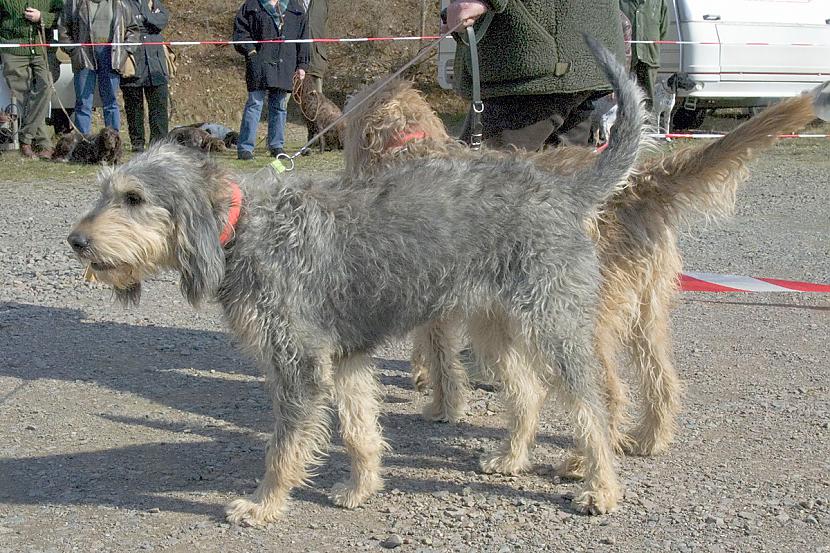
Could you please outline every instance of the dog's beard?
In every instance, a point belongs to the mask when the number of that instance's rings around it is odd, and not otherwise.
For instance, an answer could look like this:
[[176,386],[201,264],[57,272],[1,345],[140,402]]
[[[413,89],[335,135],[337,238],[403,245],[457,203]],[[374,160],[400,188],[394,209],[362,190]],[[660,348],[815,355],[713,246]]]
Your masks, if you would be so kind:
[[109,267],[101,263],[93,262],[89,264],[90,270],[96,279],[116,289],[127,289],[140,282],[140,276],[134,268],[124,265]]
[[[81,262],[88,266],[89,271],[95,279],[111,287],[119,300],[125,304],[136,304],[140,295],[141,282],[167,269],[176,269],[176,264],[170,244],[164,241],[162,234],[149,232],[149,224],[139,227],[132,225],[115,226],[121,220],[117,218],[110,218],[107,224],[100,226],[92,241],[93,246],[79,256]],[[111,231],[110,236],[104,236],[103,228]]]

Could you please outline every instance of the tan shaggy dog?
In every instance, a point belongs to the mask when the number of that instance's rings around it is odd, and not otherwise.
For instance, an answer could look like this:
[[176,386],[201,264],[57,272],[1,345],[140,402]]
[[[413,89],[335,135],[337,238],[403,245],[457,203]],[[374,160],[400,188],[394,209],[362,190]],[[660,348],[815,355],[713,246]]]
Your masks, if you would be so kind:
[[[747,164],[776,141],[775,135],[802,129],[820,114],[826,117],[830,104],[830,84],[825,83],[810,94],[782,101],[739,126],[732,133],[705,146],[688,147],[641,162],[628,184],[599,213],[585,222],[597,244],[604,281],[601,292],[601,308],[595,331],[596,350],[604,369],[611,438],[616,451],[651,456],[667,450],[675,431],[675,418],[680,408],[681,382],[673,365],[669,321],[670,311],[677,294],[682,262],[677,243],[677,229],[699,219],[709,220],[730,215],[734,208],[737,187],[748,178]],[[371,172],[404,159],[434,156],[465,157],[478,155],[452,139],[435,113],[408,81],[396,81],[369,99],[349,116],[344,136],[347,171],[357,175]],[[458,356],[464,333],[453,321],[437,320],[416,330],[412,358],[413,380],[419,389],[431,381],[434,395],[424,415],[431,420],[455,421],[464,413],[467,376]],[[517,473],[529,467],[539,414],[545,400],[544,388],[524,366],[528,364],[521,354],[493,356],[500,348],[494,335],[492,351],[474,351],[480,369],[500,383],[508,395],[522,400],[512,414],[512,436],[498,466],[481,463],[486,472]],[[508,152],[504,155],[529,157],[560,174],[574,171],[593,162],[597,154],[590,148],[566,147],[535,154]],[[628,393],[618,375],[618,356],[626,353],[635,371],[642,398],[637,424],[626,432]],[[579,477],[582,471],[580,458],[570,457],[559,469],[563,475]],[[374,92],[368,88],[350,100],[352,106]]]

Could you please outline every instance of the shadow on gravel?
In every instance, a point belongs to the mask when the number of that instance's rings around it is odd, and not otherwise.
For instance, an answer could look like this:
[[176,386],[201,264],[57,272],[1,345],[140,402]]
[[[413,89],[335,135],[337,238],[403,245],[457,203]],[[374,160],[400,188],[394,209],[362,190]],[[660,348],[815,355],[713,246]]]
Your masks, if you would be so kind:
[[[221,519],[221,508],[213,497],[200,502],[198,497],[217,493],[229,499],[253,490],[262,472],[266,437],[273,416],[257,370],[237,354],[225,333],[92,321],[81,311],[0,301],[0,375],[26,380],[49,379],[92,383],[218,421],[211,423],[130,417],[116,414],[120,406],[102,404],[98,417],[116,424],[167,431],[176,435],[175,442],[148,443],[89,452],[0,459],[0,502],[15,504],[84,504],[143,510],[154,509],[199,514]],[[425,423],[419,415],[388,413],[381,418],[385,435],[394,451],[385,457],[384,466],[410,469],[474,471],[480,452],[447,443],[460,436],[480,438],[493,442],[503,437],[503,430],[464,424],[451,426]],[[349,463],[345,455],[335,449],[310,488],[294,491],[294,498],[331,507],[325,491],[348,474]],[[387,481],[387,488],[409,493],[460,492],[463,486],[442,480],[406,478]],[[407,373],[381,376],[382,383],[410,391],[408,361],[376,359],[382,370]],[[472,486],[475,490],[531,500],[543,500],[533,492],[518,489],[497,479]],[[539,435],[540,440],[564,448],[572,444],[568,437]],[[0,398],[0,405],[26,390],[21,385]],[[388,403],[399,403],[410,399],[387,396]],[[60,449],[58,435],[53,442]],[[59,389],[54,401],[60,401]]]

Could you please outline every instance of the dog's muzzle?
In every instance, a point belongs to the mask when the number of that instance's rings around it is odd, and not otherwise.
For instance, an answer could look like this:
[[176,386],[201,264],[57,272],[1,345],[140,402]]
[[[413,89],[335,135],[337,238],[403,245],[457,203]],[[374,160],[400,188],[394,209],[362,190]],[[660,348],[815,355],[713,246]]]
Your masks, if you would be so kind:
[[68,242],[72,248],[76,253],[81,254],[85,252],[89,249],[90,241],[89,237],[85,234],[77,231],[73,231],[67,238]]

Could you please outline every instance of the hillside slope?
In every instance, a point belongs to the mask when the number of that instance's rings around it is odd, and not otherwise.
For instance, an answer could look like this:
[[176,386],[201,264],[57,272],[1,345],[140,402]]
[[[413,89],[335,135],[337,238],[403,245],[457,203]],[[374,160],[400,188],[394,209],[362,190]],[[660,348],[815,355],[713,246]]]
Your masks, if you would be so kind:
[[[178,47],[178,73],[171,82],[172,116],[175,123],[199,120],[208,120],[234,123],[239,121],[245,100],[244,67],[241,57],[229,46],[200,46]],[[378,42],[340,45],[330,44],[329,74],[325,82],[325,93],[341,106],[347,95],[365,84],[385,75],[403,64],[416,54],[420,46],[417,42],[407,43]],[[329,2],[329,37],[413,36],[419,34],[421,5],[417,0],[389,0],[381,4],[374,0],[356,0],[352,2]],[[197,5],[191,0],[168,0],[166,4],[171,12],[171,21],[165,35],[172,41],[229,39],[232,33],[234,15],[241,2],[237,0],[221,0]],[[435,62],[433,58],[421,64],[413,77],[440,107],[458,110],[463,106],[451,93],[440,91],[435,81]],[[437,33],[438,3],[430,3],[427,18],[426,34]]]

